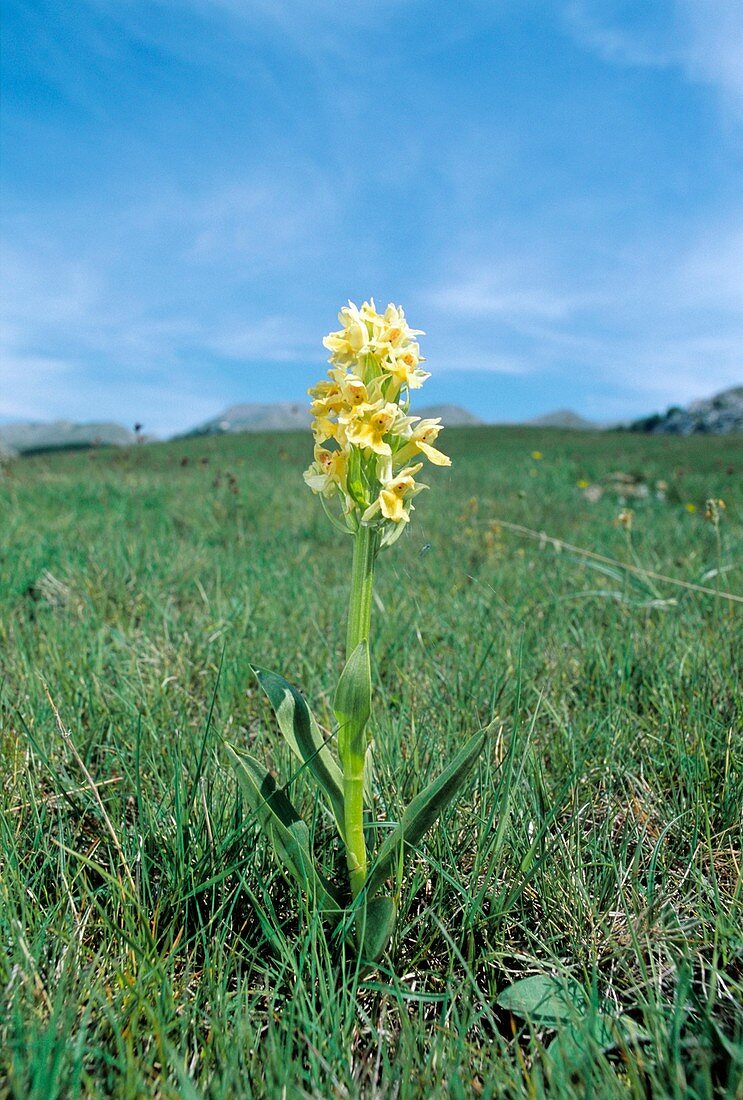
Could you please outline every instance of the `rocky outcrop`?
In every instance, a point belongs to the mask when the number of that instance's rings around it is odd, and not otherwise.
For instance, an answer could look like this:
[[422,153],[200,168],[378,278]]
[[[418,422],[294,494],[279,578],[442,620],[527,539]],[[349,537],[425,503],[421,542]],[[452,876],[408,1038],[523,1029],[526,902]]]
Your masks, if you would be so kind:
[[657,414],[637,420],[630,425],[630,430],[657,433],[688,435],[700,433],[717,434],[727,434],[743,431],[743,386],[737,386],[722,392],[708,399],[694,401],[685,408],[675,406],[668,409],[665,414]]

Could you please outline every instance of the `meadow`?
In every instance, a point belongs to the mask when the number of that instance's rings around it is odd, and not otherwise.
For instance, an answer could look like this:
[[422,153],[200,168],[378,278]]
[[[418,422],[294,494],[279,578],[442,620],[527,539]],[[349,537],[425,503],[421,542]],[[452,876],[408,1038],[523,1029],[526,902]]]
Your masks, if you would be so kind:
[[[741,848],[743,789],[742,607],[724,593],[743,594],[743,439],[481,428],[446,430],[452,469],[431,471],[408,534],[379,560],[373,632],[378,817],[391,821],[469,734],[496,714],[499,724],[459,803],[421,843],[401,882],[399,922],[390,950],[375,970],[362,970],[306,907],[243,807],[221,739],[278,761],[319,842],[332,833],[325,812],[273,733],[273,717],[250,671],[251,660],[281,671],[308,695],[323,726],[332,729],[330,692],[342,666],[351,543],[331,528],[300,476],[311,455],[310,433],[230,436],[24,459],[0,474],[0,935],[0,1094],[21,1098],[434,1097],[732,1097],[743,1095],[743,961]],[[517,1017],[497,1002],[509,984],[534,973],[558,975],[583,987],[588,1005],[574,1058],[562,1061],[547,1049],[556,1029]],[[598,1011],[634,1021],[625,1041],[610,1047],[593,1026]],[[726,501],[718,530],[703,517],[707,497]],[[590,550],[616,564],[582,555],[551,540]],[[633,510],[631,526],[615,522],[623,507]],[[505,523],[549,535],[532,538]]]

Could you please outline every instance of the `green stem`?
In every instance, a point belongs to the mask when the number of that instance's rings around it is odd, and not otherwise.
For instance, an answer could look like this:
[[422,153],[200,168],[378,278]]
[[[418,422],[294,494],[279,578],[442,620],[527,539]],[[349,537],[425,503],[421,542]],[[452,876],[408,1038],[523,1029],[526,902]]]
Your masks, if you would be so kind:
[[367,877],[367,857],[364,833],[364,787],[362,766],[360,774],[344,772],[343,787],[344,792],[345,838],[347,861],[352,897],[356,898],[363,887]]
[[354,537],[354,546],[346,648],[346,659],[349,659],[361,640],[369,640],[373,597],[374,564],[378,548],[378,537],[376,529],[366,526],[360,526]]
[[[342,763],[344,775],[344,827],[350,883],[353,897],[357,896],[365,883],[367,872],[367,856],[364,832],[364,765],[366,753],[366,740],[363,731],[358,731],[358,740]],[[378,535],[374,528],[361,526],[355,534],[347,634],[346,653],[348,659],[362,640],[369,641],[373,595],[374,562],[378,548]]]

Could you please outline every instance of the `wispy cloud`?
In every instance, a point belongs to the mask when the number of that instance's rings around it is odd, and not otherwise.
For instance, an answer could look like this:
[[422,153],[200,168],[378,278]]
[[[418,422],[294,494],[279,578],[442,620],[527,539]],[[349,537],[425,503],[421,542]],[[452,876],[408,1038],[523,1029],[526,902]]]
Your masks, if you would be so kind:
[[532,282],[518,270],[518,262],[508,266],[499,262],[486,267],[475,275],[468,274],[461,280],[447,283],[430,294],[430,302],[436,308],[468,318],[495,319],[518,328],[525,323],[566,320],[580,310],[596,303],[596,292],[569,292],[562,288],[542,282]]
[[563,14],[567,26],[578,41],[608,62],[621,65],[680,69],[690,80],[716,87],[726,104],[743,115],[743,5],[737,0],[659,0],[651,4],[640,4],[630,8],[630,17],[615,3],[600,3],[596,0],[570,0],[564,5]]
[[743,113],[743,5],[737,0],[707,0],[703,4],[697,0],[678,0],[679,20],[682,26],[686,45],[684,62],[692,77],[718,87],[737,111]]
[[[477,275],[447,280],[430,292],[429,302],[447,316],[449,341],[438,350],[444,369],[460,369],[469,361],[471,369],[504,373],[565,376],[569,372],[573,384],[580,383],[590,405],[592,388],[596,390],[596,403],[606,399],[607,384],[642,396],[643,402],[661,404],[692,399],[741,382],[743,375],[743,233],[736,225],[714,224],[702,228],[691,242],[656,242],[653,248],[618,246],[600,275],[593,274],[589,285],[570,254],[548,256],[537,241],[510,258],[501,256],[489,264],[480,257],[475,267]],[[503,360],[501,348],[514,345],[509,333],[517,337],[518,353]],[[442,266],[456,271],[465,267],[460,256],[452,256]],[[474,351],[471,357],[462,353],[462,342]],[[490,354],[473,350],[489,346]]]

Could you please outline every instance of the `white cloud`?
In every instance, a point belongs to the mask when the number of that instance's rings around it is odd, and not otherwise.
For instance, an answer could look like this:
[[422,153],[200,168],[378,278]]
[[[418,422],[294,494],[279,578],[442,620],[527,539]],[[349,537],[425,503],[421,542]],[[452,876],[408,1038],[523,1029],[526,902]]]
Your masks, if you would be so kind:
[[736,108],[743,111],[743,4],[738,0],[677,0],[678,18],[684,32],[685,46],[683,62],[692,77],[719,87]]
[[506,355],[499,351],[497,338],[492,340],[492,351],[488,350],[488,339],[482,340],[476,343],[471,340],[463,346],[461,341],[452,341],[451,335],[438,342],[434,341],[427,344],[426,350],[432,363],[436,364],[435,370],[437,375],[450,372],[478,372],[512,376],[526,375],[533,370],[533,363],[514,355]]
[[462,281],[449,282],[430,294],[430,304],[447,312],[472,318],[493,319],[497,318],[516,327],[523,321],[556,321],[567,318],[596,301],[595,295],[587,293],[567,293],[560,289],[542,284],[531,284],[514,271],[510,273],[500,266],[489,271],[485,270],[475,277],[465,277]]
[[743,4],[738,0],[656,0],[624,4],[600,2],[596,0],[569,0],[562,9],[566,25],[577,41],[608,62],[621,65],[681,69],[689,80],[713,86],[735,112],[743,113]]
[[201,346],[221,356],[231,359],[279,363],[306,362],[316,358],[318,353],[318,340],[316,334],[303,331],[296,318],[286,315],[270,315],[250,324],[241,319],[223,323],[217,332],[211,333],[207,325],[201,334],[200,341]]
[[633,248],[621,243],[606,259],[603,271],[589,278],[574,261],[569,250],[561,257],[543,245],[522,246],[519,254],[511,259],[502,255],[489,263],[481,257],[445,256],[440,264],[443,271],[475,272],[458,279],[447,278],[429,292],[428,302],[443,313],[436,359],[443,369],[472,369],[514,374],[537,373],[569,378],[571,386],[604,394],[614,389],[632,395],[636,408],[661,406],[706,395],[743,382],[743,224],[718,222],[702,227],[693,238],[646,241]]
[[77,374],[74,363],[28,352],[15,353],[5,346],[0,361],[0,417],[7,419],[42,420],[48,418],[50,399],[65,399],[74,388]]
[[645,67],[663,67],[678,62],[681,47],[678,41],[674,8],[675,0],[653,0],[654,3],[624,4],[615,0],[600,3],[596,0],[568,0],[563,6],[563,18],[568,29],[579,43],[609,63]]

